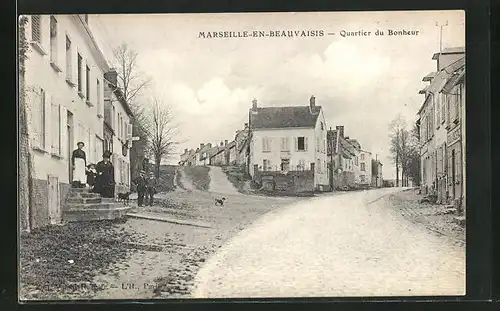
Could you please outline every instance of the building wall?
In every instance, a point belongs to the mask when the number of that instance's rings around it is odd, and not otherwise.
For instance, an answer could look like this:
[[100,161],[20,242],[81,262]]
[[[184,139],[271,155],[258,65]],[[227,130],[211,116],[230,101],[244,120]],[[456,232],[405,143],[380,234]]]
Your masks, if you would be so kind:
[[314,142],[315,152],[315,175],[314,173],[315,181],[315,185],[329,186],[329,176],[327,162],[327,126],[322,109],[318,118],[314,132],[315,138]]
[[295,193],[312,192],[316,190],[316,187],[314,183],[314,163],[307,170],[299,171],[289,171],[285,173],[274,171],[265,171],[259,170],[258,165],[255,164],[252,171],[253,180],[262,186],[263,189],[269,191],[275,191],[285,193]]
[[[371,168],[372,162],[371,153],[366,151],[362,150],[360,154],[359,160],[360,166],[360,183],[370,183],[371,183],[372,178],[371,177],[372,166]],[[361,179],[361,175],[364,175],[364,182]],[[364,172],[362,169],[364,163]]]
[[[251,167],[256,164],[259,166],[259,170],[263,169],[263,160],[268,160],[270,164],[271,170],[280,170],[281,158],[290,158],[290,167],[296,167],[302,164],[304,165],[304,170],[308,168],[310,163],[315,163],[315,154],[314,129],[310,128],[298,128],[296,129],[282,129],[260,130],[255,130],[252,135],[250,153],[251,151]],[[306,150],[302,151],[296,151],[295,140],[298,137],[305,137]],[[289,151],[281,151],[281,138],[288,138],[288,147]],[[263,151],[263,140],[265,137],[269,142],[269,151]]]
[[235,146],[229,149],[229,165],[236,164],[238,159],[238,155],[236,146]]
[[[109,69],[104,59],[97,55],[91,46],[92,42],[83,25],[71,15],[55,15],[57,33],[54,41],[50,39],[50,15],[40,15],[40,39],[38,44],[34,43],[36,38],[33,33],[33,15],[28,20],[26,39],[32,41],[26,62],[26,72],[25,76],[28,125],[33,153],[33,173],[35,193],[35,204],[31,212],[33,228],[38,227],[49,223],[48,214],[48,189],[47,180],[49,174],[59,181],[59,194],[69,187],[70,177],[70,157],[78,141],[83,141],[88,163],[96,160],[96,151],[103,140],[103,74]],[[81,77],[81,97],[78,93],[77,68],[77,54],[82,56]],[[72,135],[68,135],[68,111],[72,116]],[[68,53],[71,62],[67,62],[66,37],[71,40],[71,47]],[[87,100],[86,73],[86,66],[89,66],[89,91]],[[68,77],[75,85],[65,82]],[[60,204],[65,200],[55,200]],[[60,205],[56,209],[61,210]]]

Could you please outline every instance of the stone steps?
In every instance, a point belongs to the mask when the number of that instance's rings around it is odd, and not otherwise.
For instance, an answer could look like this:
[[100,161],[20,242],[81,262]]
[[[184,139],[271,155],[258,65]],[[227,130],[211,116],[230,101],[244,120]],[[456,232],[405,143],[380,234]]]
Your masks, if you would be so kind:
[[103,198],[97,193],[90,192],[90,189],[86,188],[71,188],[65,201],[65,205],[63,211],[63,221],[72,222],[81,221],[110,220],[125,217],[127,213],[131,208],[115,201],[113,198]]
[[110,220],[122,218],[126,217],[126,215],[131,209],[131,207],[119,205],[111,208],[96,208],[76,209],[72,209],[65,211],[63,216],[63,220],[69,222],[87,221],[106,220]]

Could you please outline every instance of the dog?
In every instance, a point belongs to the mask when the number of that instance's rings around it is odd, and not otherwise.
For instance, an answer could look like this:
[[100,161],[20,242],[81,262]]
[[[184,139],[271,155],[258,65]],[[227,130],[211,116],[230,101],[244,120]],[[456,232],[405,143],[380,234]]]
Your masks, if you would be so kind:
[[124,202],[126,206],[127,205],[128,205],[130,198],[129,198],[131,193],[130,190],[129,192],[123,193],[118,193],[118,198],[120,202]]
[[224,197],[220,198],[215,198],[215,206],[220,205],[221,207],[224,206],[224,201],[227,199]]

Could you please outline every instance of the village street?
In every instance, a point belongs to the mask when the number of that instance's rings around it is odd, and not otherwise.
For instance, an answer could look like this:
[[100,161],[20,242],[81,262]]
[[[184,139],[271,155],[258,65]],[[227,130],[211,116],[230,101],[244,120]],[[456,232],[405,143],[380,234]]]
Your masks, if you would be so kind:
[[401,188],[387,188],[360,192],[348,193],[335,196],[326,196],[296,203],[275,213],[265,215],[249,228],[241,232],[208,261],[198,274],[196,280],[197,287],[193,294],[195,298],[269,297],[352,296],[419,295],[463,295],[465,291],[465,251],[463,247],[453,245],[447,238],[437,236],[404,218],[390,207],[385,195],[401,191]]

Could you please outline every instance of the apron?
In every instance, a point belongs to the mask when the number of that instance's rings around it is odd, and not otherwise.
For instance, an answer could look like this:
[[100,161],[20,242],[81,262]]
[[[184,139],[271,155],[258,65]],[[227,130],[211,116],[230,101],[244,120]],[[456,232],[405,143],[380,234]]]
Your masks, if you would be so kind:
[[77,181],[83,184],[87,183],[86,182],[86,178],[85,169],[86,168],[85,164],[85,160],[81,158],[75,158],[74,161],[75,169],[74,167],[73,181]]

